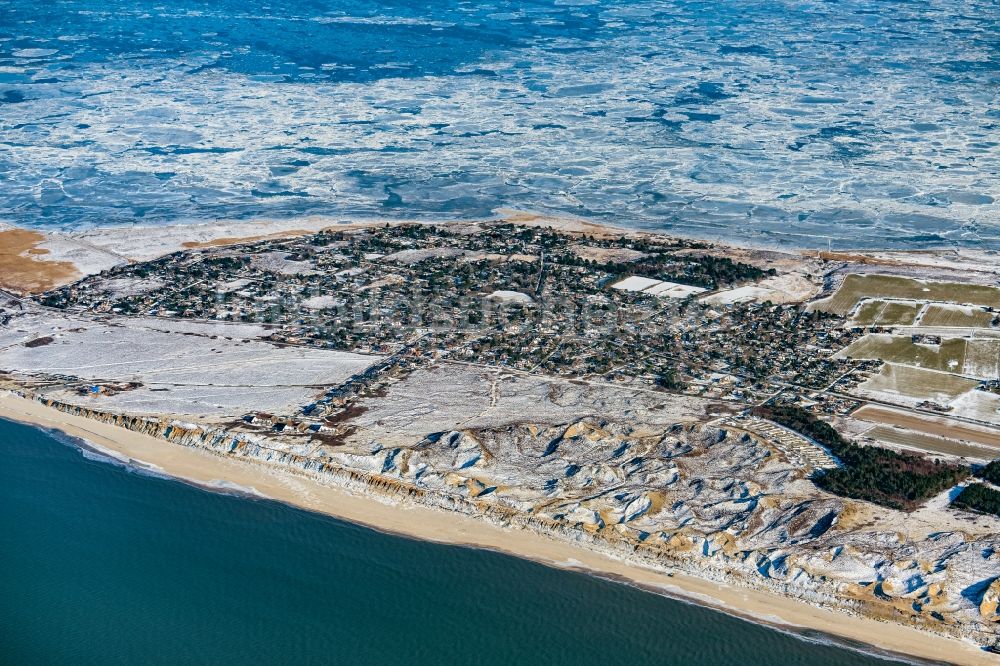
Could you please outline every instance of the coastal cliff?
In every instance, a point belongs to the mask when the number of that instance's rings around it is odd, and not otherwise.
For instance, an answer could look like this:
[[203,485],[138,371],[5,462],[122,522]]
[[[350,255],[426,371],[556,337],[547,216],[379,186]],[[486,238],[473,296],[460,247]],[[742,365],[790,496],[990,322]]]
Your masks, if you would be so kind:
[[23,393],[54,409],[181,445],[311,478],[393,503],[411,503],[469,515],[506,528],[528,530],[562,540],[573,541],[628,562],[796,597],[815,605],[914,627],[991,646],[997,642],[1000,590],[1000,543],[995,538],[956,531],[936,531],[919,538],[877,527],[864,504],[817,492],[771,443],[751,433],[713,424],[674,423],[646,430],[585,418],[559,424],[523,424],[429,433],[414,446],[375,447],[356,428],[334,446],[329,438],[294,437],[99,410]]

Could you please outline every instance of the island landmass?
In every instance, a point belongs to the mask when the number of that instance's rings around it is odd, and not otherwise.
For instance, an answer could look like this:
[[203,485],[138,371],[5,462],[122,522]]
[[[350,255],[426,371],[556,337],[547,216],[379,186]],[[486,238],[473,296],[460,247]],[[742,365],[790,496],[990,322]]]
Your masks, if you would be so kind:
[[1000,476],[994,462],[1000,455],[1000,270],[986,251],[804,252],[740,247],[511,212],[498,220],[441,223],[308,220],[42,233],[7,227],[0,262],[0,415],[62,430],[106,452],[202,485],[236,488],[403,534],[494,549],[625,580],[776,626],[807,628],[893,652],[942,661],[993,663],[1000,620]]

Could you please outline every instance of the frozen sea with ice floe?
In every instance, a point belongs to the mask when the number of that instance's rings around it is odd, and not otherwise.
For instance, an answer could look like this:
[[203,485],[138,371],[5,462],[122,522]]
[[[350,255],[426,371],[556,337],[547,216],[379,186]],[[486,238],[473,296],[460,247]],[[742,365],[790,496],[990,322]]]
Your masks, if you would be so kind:
[[566,0],[507,2],[255,0],[0,0],[0,221],[42,228],[318,215],[439,219],[488,217],[501,208],[525,209],[695,236],[770,245],[910,248],[954,245],[1000,248],[1000,4],[995,0],[740,1]]

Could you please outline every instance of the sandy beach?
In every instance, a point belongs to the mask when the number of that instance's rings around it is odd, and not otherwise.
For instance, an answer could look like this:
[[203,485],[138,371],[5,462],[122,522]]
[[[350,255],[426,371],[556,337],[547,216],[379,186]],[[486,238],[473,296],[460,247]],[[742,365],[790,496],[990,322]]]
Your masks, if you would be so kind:
[[968,643],[897,625],[825,610],[793,599],[743,588],[729,587],[678,573],[672,575],[626,563],[584,548],[525,531],[503,529],[470,517],[408,504],[390,504],[324,484],[307,477],[276,472],[257,464],[223,458],[204,451],[176,445],[114,426],[63,413],[8,393],[0,395],[0,417],[59,431],[191,483],[209,487],[242,487],[271,499],[396,534],[426,540],[495,550],[562,568],[572,568],[634,584],[650,590],[688,600],[757,622],[791,630],[811,629],[851,642],[875,646],[881,650],[928,660],[967,664],[997,664],[996,658]]

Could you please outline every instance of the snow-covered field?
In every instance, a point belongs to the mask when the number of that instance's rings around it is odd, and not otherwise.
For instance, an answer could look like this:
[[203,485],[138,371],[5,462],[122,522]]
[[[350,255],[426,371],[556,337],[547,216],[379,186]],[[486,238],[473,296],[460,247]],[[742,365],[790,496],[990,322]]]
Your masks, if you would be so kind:
[[878,374],[868,379],[857,387],[858,395],[870,395],[879,399],[905,404],[913,405],[924,400],[932,400],[941,404],[945,404],[966,392],[973,390],[979,385],[978,381],[948,373],[889,363],[885,363]]
[[730,305],[742,302],[767,300],[773,292],[772,290],[751,285],[723,291],[705,297],[699,300],[710,305]]
[[679,396],[613,386],[589,384],[501,371],[462,364],[445,363],[436,367],[418,371],[391,387],[386,396],[363,401],[364,413],[352,420],[360,436],[385,443],[413,444],[431,432],[456,429],[500,428],[529,420],[537,425],[565,423],[591,416],[617,415],[633,422],[663,426],[681,421],[693,421],[703,418],[707,401],[694,397]]
[[94,383],[137,382],[141,387],[111,395],[76,395],[75,388],[62,397],[96,407],[115,407],[142,413],[174,413],[204,416],[235,416],[251,410],[288,411],[309,401],[325,387],[339,384],[382,358],[336,351],[278,346],[256,339],[266,331],[260,326],[168,321],[153,319],[106,323],[42,313],[30,313],[15,317],[6,327],[0,328],[0,369],[19,375],[63,375]]

